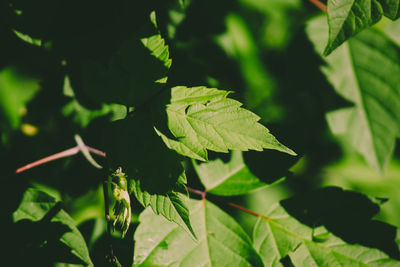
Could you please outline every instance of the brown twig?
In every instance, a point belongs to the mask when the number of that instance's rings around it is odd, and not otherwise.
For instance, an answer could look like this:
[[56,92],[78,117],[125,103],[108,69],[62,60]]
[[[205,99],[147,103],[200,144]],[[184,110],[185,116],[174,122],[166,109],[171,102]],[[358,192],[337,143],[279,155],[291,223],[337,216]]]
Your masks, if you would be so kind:
[[318,0],[308,0],[317,7],[324,12],[327,12],[327,6],[323,3]]

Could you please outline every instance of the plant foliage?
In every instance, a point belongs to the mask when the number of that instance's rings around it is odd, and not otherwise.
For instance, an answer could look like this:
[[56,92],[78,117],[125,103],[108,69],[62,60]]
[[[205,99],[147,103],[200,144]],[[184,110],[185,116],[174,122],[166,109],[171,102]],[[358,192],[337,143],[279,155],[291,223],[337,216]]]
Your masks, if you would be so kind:
[[0,160],[2,164],[2,212],[5,216],[2,234],[5,246],[4,266],[231,266],[400,266],[399,237],[400,218],[399,181],[400,173],[399,152],[396,144],[400,128],[400,0],[243,0],[239,1],[183,0],[120,1],[112,4],[106,1],[20,1],[0,0],[0,138]]

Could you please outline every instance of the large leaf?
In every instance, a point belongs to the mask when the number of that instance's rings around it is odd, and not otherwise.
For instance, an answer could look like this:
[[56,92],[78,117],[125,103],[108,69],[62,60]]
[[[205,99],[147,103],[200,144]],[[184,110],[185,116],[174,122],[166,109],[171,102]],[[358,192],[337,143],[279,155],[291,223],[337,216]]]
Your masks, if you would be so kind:
[[383,11],[380,3],[376,0],[329,0],[327,6],[329,30],[329,37],[328,42],[323,55],[328,55],[345,41],[369,26],[373,25],[381,19]]
[[134,35],[127,39],[110,59],[107,65],[97,61],[91,60],[85,63],[82,68],[83,88],[87,95],[101,103],[117,103],[129,106],[135,106],[143,104],[164,87],[167,79],[166,75],[171,65],[168,48],[164,40],[159,33],[150,35]]
[[138,201],[145,207],[150,206],[155,214],[161,214],[167,219],[176,223],[195,236],[195,234],[191,225],[189,214],[189,210],[188,206],[189,202],[188,192],[185,186],[186,184],[186,177],[184,172],[179,179],[175,188],[163,195],[157,194],[151,194],[146,191],[143,191],[140,186],[140,181],[132,180],[131,189],[135,195]]
[[[207,159],[207,149],[219,152],[228,152],[229,149],[246,151],[250,149],[260,151],[264,148],[275,149],[292,155],[296,155],[293,151],[278,142],[268,129],[258,122],[260,118],[253,113],[245,109],[241,108],[242,103],[226,97],[230,92],[212,88],[198,87],[194,87],[190,88],[182,86],[172,87],[171,98],[171,103],[167,106],[168,126],[170,130],[177,140],[168,139],[164,136],[167,145],[182,155],[205,160]],[[181,144],[181,146],[178,145],[177,141]]]
[[226,163],[219,159],[200,164],[194,162],[195,169],[199,177],[207,192],[217,195],[221,195],[228,196],[246,194],[256,189],[266,186],[266,184],[259,180],[259,178],[252,174],[244,162],[242,154],[240,151],[233,151],[230,161]]
[[[30,188],[24,194],[22,201],[17,209],[13,214],[13,219],[15,223],[22,220],[29,220],[35,222],[42,220],[54,209],[57,203],[54,198],[41,191]],[[60,223],[68,227],[69,231],[66,232],[61,236],[59,241],[67,246],[71,249],[71,253],[78,258],[88,266],[93,266],[93,265],[89,256],[89,252],[84,239],[75,224],[73,220],[64,210],[60,209],[50,218],[50,223],[55,224]]]
[[151,211],[145,210],[140,217],[141,222],[135,233],[135,239],[134,266],[243,266],[263,266],[260,258],[252,247],[250,239],[234,219],[214,205],[206,200],[199,201],[191,200],[190,211],[192,224],[198,240],[194,240],[184,231],[175,224],[169,222],[162,217],[154,215]]
[[[369,165],[382,172],[394,149],[395,139],[399,132],[400,116],[400,49],[380,32],[369,29],[350,40],[326,59],[329,66],[323,67],[322,70],[337,92],[346,99],[354,103],[353,107],[344,108],[328,113],[327,117],[331,131],[347,140],[365,159]],[[326,25],[321,18],[309,22],[307,29],[308,33],[318,52],[322,51],[321,47],[326,37]]]
[[276,203],[264,217],[260,217],[255,226],[253,236],[255,247],[262,257],[265,266],[283,266],[279,260],[288,255],[295,266],[395,266],[399,266],[400,262],[393,260],[381,251],[356,245],[347,244],[327,231],[322,227],[312,229],[300,223],[288,214],[283,207]]

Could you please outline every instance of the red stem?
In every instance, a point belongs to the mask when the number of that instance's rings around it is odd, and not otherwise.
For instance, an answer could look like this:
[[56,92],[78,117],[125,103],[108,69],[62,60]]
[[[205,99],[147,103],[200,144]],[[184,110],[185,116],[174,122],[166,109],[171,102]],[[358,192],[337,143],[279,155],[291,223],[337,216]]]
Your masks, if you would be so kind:
[[[24,166],[17,169],[16,172],[17,174],[32,168],[46,163],[52,161],[65,157],[71,156],[76,154],[82,149],[78,146],[74,147],[66,150],[49,156],[36,161],[28,164]],[[97,149],[87,146],[85,146],[89,151],[100,156],[105,157],[106,157],[106,153]]]
[[189,191],[198,195],[200,195],[203,200],[206,198],[206,192],[200,190],[194,189],[190,187],[186,186],[186,187],[188,190]]
[[[254,216],[256,217],[260,217],[266,220],[269,220],[269,218],[265,216],[253,211],[243,207],[231,202],[228,202],[227,204],[244,212]],[[206,197],[206,192],[200,190],[194,189],[190,187],[186,186],[187,190],[191,192],[201,196],[203,201]]]
[[327,9],[326,5],[318,0],[308,0],[317,7],[324,12],[327,12]]
[[256,217],[261,217],[267,219],[268,219],[268,218],[258,213],[243,207],[231,202],[228,202],[228,206],[229,205],[236,208],[240,210]]

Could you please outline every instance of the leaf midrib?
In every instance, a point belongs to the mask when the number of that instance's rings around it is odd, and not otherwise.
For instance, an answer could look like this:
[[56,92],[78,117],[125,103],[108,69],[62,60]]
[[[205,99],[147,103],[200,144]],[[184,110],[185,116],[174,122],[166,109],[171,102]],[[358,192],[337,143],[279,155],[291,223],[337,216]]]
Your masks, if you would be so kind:
[[[369,113],[366,108],[365,98],[363,94],[363,90],[360,85],[359,77],[357,74],[354,56],[354,52],[353,52],[351,47],[351,43],[345,45],[346,49],[349,59],[351,65],[352,75],[357,85],[357,90],[360,102],[358,103],[366,123],[368,129],[369,137],[371,143],[374,151],[374,160],[376,163],[378,168],[382,171],[382,168],[377,154],[378,152],[376,145],[377,147],[377,145],[373,136],[372,128],[371,123],[371,119]],[[348,41],[351,42],[351,40]]]

